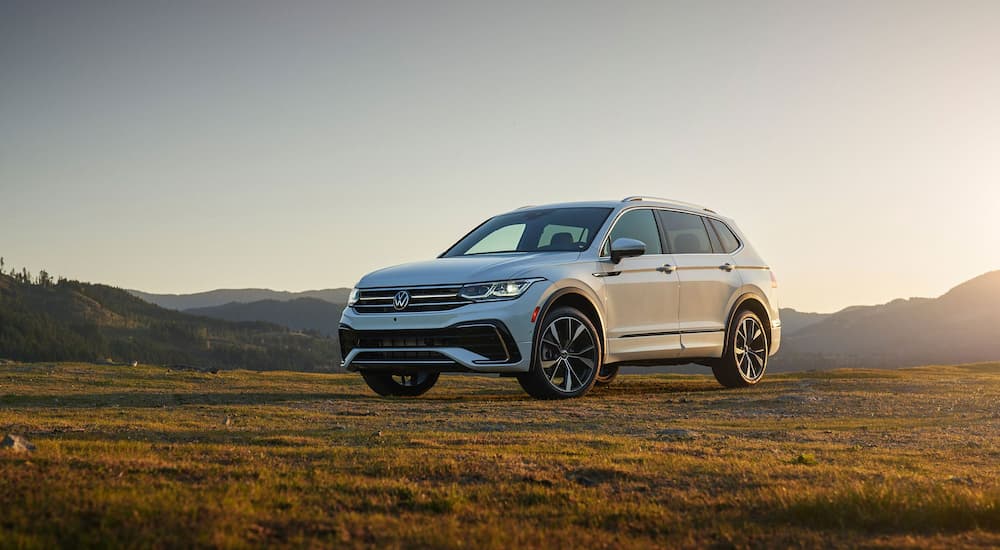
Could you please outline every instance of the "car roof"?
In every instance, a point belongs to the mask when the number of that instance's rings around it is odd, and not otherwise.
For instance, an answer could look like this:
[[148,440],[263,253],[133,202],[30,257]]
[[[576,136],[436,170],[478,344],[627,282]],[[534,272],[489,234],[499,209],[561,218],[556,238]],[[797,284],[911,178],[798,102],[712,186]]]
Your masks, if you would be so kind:
[[614,209],[637,206],[658,207],[668,207],[672,209],[680,210],[703,215],[707,213],[721,218],[725,218],[715,211],[703,206],[686,202],[654,197],[642,196],[630,196],[621,200],[589,201],[566,202],[541,205],[531,205],[522,207],[514,211],[536,210],[558,208],[601,207]]

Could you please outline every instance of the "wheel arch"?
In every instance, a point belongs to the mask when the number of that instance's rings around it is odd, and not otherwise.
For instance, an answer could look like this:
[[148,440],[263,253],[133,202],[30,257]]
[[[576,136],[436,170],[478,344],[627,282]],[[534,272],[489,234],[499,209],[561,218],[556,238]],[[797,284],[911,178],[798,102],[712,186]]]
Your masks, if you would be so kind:
[[748,309],[760,317],[761,321],[767,329],[768,341],[768,349],[772,345],[773,327],[771,323],[771,317],[766,299],[761,295],[752,291],[743,293],[736,298],[728,313],[726,324],[726,337],[723,355],[727,352],[731,341],[730,334],[733,322],[736,316],[741,310]]
[[552,293],[543,303],[540,307],[533,331],[531,354],[530,362],[534,362],[534,355],[540,336],[540,331],[543,320],[549,311],[555,307],[564,306],[574,307],[588,317],[598,331],[598,335],[601,345],[601,357],[606,355],[606,339],[603,315],[594,298],[588,295],[587,291],[577,287],[563,287]]

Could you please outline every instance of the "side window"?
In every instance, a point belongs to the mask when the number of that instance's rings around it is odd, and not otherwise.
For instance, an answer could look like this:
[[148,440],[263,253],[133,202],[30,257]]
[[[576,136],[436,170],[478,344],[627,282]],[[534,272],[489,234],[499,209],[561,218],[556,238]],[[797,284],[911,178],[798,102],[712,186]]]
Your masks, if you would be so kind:
[[709,236],[701,217],[697,215],[671,211],[660,211],[660,218],[665,230],[670,247],[670,251],[675,254],[709,254],[713,252]]
[[725,253],[732,253],[741,246],[739,240],[727,225],[717,220],[712,219],[708,219],[709,222],[715,230],[718,235]]
[[629,238],[641,241],[646,244],[646,254],[663,254],[659,231],[651,209],[638,209],[626,212],[619,218],[610,233],[609,239],[602,250],[602,255],[609,255],[610,243],[619,238]]
[[478,254],[517,251],[521,237],[525,230],[525,224],[521,223],[504,226],[497,229],[485,237],[468,250],[465,254]]

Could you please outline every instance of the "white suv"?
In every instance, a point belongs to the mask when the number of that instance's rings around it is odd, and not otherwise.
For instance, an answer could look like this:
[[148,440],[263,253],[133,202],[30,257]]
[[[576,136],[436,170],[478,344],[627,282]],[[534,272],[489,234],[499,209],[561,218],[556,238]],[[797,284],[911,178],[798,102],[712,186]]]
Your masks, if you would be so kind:
[[342,316],[339,337],[346,370],[360,371],[369,386],[380,395],[419,396],[431,388],[442,372],[479,372],[515,376],[527,393],[540,398],[566,398],[584,395],[595,384],[610,383],[621,367],[697,363],[710,366],[717,380],[726,387],[752,386],[763,377],[769,357],[779,349],[780,329],[775,276],[732,221],[698,205],[645,197],[629,197],[619,202],[581,202],[522,208],[487,220],[434,260],[391,267],[368,274],[358,283]]

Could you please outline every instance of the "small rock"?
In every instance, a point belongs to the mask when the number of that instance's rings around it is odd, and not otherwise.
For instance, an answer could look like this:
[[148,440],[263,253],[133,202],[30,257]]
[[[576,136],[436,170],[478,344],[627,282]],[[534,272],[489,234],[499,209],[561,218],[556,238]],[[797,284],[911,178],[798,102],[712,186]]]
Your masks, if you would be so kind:
[[686,440],[692,440],[697,438],[699,436],[694,432],[683,429],[668,429],[657,432],[657,436],[661,438],[673,441]]
[[576,475],[571,477],[572,480],[581,485],[587,487],[591,487],[597,485],[596,481],[588,477],[580,475]]
[[532,475],[522,476],[521,481],[523,482],[530,483],[534,483],[548,487],[555,485],[551,480],[542,478],[538,478]]
[[36,446],[22,436],[12,434],[8,434],[0,443],[0,448],[9,448],[19,452],[31,452],[36,450]]
[[232,420],[231,416],[227,415],[225,418],[224,424],[228,427],[232,425]]
[[374,438],[378,438],[382,437],[383,434],[382,431],[377,431],[373,433],[371,437]]
[[975,484],[972,478],[967,476],[950,476],[947,480],[948,482],[971,486]]

